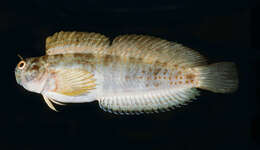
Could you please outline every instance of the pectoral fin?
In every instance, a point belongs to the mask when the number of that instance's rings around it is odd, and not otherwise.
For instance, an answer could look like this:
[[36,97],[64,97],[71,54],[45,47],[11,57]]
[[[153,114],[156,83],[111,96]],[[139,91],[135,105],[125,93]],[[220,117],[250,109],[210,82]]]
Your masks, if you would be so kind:
[[77,69],[68,69],[64,70],[60,70],[56,72],[56,83],[57,87],[55,92],[57,92],[57,93],[69,96],[75,96],[80,95],[86,93],[90,90],[95,89],[96,85],[96,81],[93,74],[88,72],[88,71]]

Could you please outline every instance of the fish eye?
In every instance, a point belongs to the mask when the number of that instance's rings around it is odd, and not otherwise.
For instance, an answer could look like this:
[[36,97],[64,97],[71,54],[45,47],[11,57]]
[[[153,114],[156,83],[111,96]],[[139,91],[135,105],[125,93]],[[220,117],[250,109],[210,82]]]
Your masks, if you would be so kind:
[[25,67],[26,63],[26,62],[22,60],[22,62],[21,60],[18,64],[18,69],[23,69]]

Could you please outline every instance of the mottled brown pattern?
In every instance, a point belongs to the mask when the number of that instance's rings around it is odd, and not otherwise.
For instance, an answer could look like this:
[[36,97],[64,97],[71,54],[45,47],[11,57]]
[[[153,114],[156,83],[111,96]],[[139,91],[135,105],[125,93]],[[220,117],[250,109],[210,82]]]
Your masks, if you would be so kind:
[[162,67],[167,67],[168,65],[167,61],[166,63],[165,61],[163,64],[162,62]]
[[159,87],[160,84],[157,82],[155,83],[154,84],[155,87]]
[[111,55],[105,55],[104,60],[103,64],[104,62],[104,66],[108,66],[112,61],[113,59]]
[[37,65],[33,65],[31,69],[34,70],[39,70],[40,67]]
[[163,64],[159,61],[157,59],[154,63],[154,66],[158,67],[162,65]]
[[136,78],[140,79],[143,79],[143,76],[139,76]]
[[165,76],[167,74],[168,70],[166,68],[163,73]]
[[[108,38],[103,35],[97,33],[69,32],[59,32],[46,39],[46,56],[28,59],[31,62],[26,62],[28,70],[25,75],[26,67],[21,66],[16,68],[16,73],[17,82],[22,85],[27,89],[42,94],[49,107],[56,110],[50,101],[57,101],[58,104],[64,103],[87,102],[98,100],[101,108],[110,112],[125,113],[154,112],[171,108],[177,104],[181,104],[198,95],[196,90],[191,87],[206,89],[215,92],[224,92],[221,86],[212,81],[216,79],[218,84],[223,82],[217,78],[218,74],[211,76],[211,72],[219,71],[214,65],[207,68],[206,60],[196,52],[180,44],[171,42],[150,36],[138,35],[126,35],[116,37],[111,44]],[[50,95],[49,90],[61,94],[59,95]],[[235,88],[231,84],[229,88]],[[130,99],[126,98],[130,95]]]
[[130,57],[129,59],[129,63],[132,64],[136,63],[137,61],[138,60],[133,57]]
[[31,59],[31,64],[38,63],[39,62],[39,58],[34,57],[36,58]]
[[143,61],[143,58],[137,58],[137,62],[140,63],[144,62]]
[[186,79],[191,80],[193,81],[195,77],[195,75],[190,73],[191,74],[187,74],[186,77],[185,75]]
[[156,76],[161,70],[161,68],[157,68],[155,69],[153,74]]

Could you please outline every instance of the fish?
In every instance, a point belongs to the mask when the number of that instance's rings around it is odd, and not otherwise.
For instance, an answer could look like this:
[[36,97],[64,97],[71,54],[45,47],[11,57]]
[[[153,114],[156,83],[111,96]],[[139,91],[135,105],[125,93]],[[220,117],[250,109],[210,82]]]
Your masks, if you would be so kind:
[[153,36],[132,34],[128,35],[120,35],[116,37],[111,41],[108,37],[99,33],[90,32],[64,31],[60,31],[46,38],[46,45],[45,55],[39,57],[21,58],[15,69],[15,75],[17,83],[29,91],[41,94],[46,103],[52,110],[58,111],[54,105],[64,105],[72,103],[84,103],[98,101],[100,108],[107,112],[123,115],[148,114],[169,111],[186,104],[197,98],[201,89],[217,93],[231,93],[236,91],[238,87],[238,76],[235,63],[231,62],[220,62],[209,64],[204,56],[192,49],[176,42],[173,42]]

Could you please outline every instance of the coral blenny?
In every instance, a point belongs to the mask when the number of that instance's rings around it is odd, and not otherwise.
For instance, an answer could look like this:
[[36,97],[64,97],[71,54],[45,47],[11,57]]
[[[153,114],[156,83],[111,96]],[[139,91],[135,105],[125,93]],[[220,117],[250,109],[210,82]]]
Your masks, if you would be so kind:
[[56,110],[53,104],[63,105],[69,103],[80,103],[98,101],[101,108],[106,111],[119,114],[136,114],[166,111],[183,104],[189,101],[199,95],[198,88],[211,91],[217,93],[229,93],[235,91],[238,86],[238,79],[235,64],[231,62],[223,62],[212,64],[207,64],[206,59],[197,52],[189,48],[177,43],[150,36],[140,35],[124,35],[116,37],[112,42],[105,36],[97,33],[79,32],[65,32],[61,31],[46,39],[46,55],[38,57],[23,59],[19,62],[15,70],[16,79],[18,83],[28,90],[42,94],[45,101],[51,109]]

